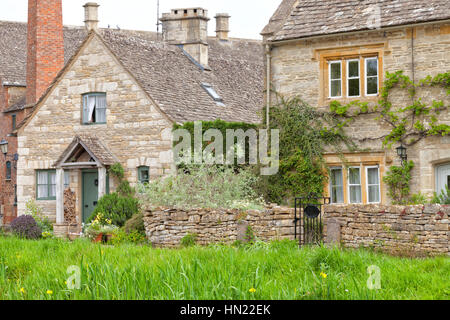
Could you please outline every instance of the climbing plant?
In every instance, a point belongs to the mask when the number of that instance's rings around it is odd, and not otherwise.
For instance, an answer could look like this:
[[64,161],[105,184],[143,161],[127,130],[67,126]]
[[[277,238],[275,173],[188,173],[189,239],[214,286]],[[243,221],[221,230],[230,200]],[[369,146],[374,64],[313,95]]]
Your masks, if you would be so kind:
[[268,202],[293,204],[293,197],[305,196],[311,193],[322,195],[327,179],[326,168],[323,157],[326,146],[334,147],[336,153],[342,154],[341,145],[345,146],[349,149],[356,150],[356,145],[345,135],[342,124],[334,116],[319,111],[309,105],[299,97],[285,98],[278,95],[278,103],[270,109],[270,129],[280,129],[279,171],[276,175],[261,177],[260,182],[260,190]]
[[384,177],[383,180],[386,184],[388,189],[388,196],[392,199],[394,204],[406,204],[408,201],[410,193],[410,189],[411,173],[414,166],[414,161],[410,161],[401,166],[391,166],[389,170]]
[[[415,83],[401,71],[398,71],[393,73],[387,72],[385,81],[380,93],[381,99],[373,106],[369,106],[368,102],[352,101],[351,103],[344,105],[337,101],[333,101],[330,105],[330,112],[340,119],[341,125],[345,127],[356,119],[359,115],[366,114],[378,114],[377,120],[387,123],[391,128],[391,133],[378,138],[383,141],[383,146],[389,148],[398,141],[410,146],[429,136],[444,136],[450,134],[450,126],[444,123],[439,123],[438,116],[443,112],[449,110],[450,106],[445,104],[444,100],[433,100],[430,105],[424,103],[422,97],[417,97],[417,92],[420,87],[441,87],[446,91],[446,95],[450,96],[450,72],[438,74],[434,77],[429,76]],[[407,90],[411,99],[411,104],[404,106],[395,105],[391,100],[392,91],[395,87]]]

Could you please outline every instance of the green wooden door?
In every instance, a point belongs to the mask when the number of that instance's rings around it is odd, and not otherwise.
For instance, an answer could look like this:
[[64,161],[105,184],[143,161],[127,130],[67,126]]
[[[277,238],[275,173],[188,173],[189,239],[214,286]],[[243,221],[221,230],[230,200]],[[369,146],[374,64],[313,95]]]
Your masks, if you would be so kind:
[[83,211],[83,222],[86,222],[91,215],[97,205],[98,201],[98,172],[82,172],[82,177]]

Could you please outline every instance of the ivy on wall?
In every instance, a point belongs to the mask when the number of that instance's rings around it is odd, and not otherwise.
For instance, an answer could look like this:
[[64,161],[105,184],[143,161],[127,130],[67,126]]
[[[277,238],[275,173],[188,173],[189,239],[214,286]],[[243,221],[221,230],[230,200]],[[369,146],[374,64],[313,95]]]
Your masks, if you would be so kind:
[[[417,98],[417,92],[419,87],[440,87],[445,90],[448,97],[450,94],[450,72],[438,74],[434,77],[429,76],[415,83],[401,71],[393,73],[386,72],[386,79],[380,93],[381,98],[375,106],[369,106],[368,102],[353,101],[347,105],[343,105],[338,101],[333,101],[330,105],[330,112],[338,118],[343,127],[347,126],[354,121],[359,115],[366,114],[378,114],[377,120],[385,122],[392,128],[390,133],[377,139],[383,140],[383,146],[390,148],[394,143],[401,142],[410,147],[423,139],[430,136],[445,136],[450,134],[450,126],[440,122],[438,118],[441,113],[449,110],[450,106],[445,104],[443,100],[433,100],[430,106],[423,102],[421,97]],[[412,104],[405,106],[395,106],[391,101],[391,93],[394,88],[399,88],[407,90],[412,100]],[[349,112],[354,109],[353,113]]]

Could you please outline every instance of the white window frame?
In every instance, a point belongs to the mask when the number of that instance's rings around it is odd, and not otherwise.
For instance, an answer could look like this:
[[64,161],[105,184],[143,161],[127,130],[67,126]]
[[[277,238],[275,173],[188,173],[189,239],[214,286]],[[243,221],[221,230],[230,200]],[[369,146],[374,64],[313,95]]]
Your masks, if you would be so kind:
[[[344,192],[345,184],[344,169],[345,168],[337,166],[339,167],[330,167],[330,179],[329,188],[331,203],[334,204],[345,204],[345,196]],[[331,178],[331,171],[333,171],[334,170],[341,170],[342,174],[342,184],[343,200],[342,202],[333,202],[333,187],[337,187],[339,185],[333,186]]]
[[[352,98],[362,97],[361,96],[361,72],[360,59],[350,59],[345,61],[347,61],[347,76],[346,80],[347,84],[347,97]],[[357,96],[350,96],[349,91],[350,87],[349,82],[351,80],[356,80],[354,79],[358,79],[359,87],[359,95]],[[350,68],[349,66],[350,62],[357,62],[358,64],[358,77],[350,77]]]
[[[370,204],[380,204],[381,202],[381,180],[380,167],[378,166],[367,166],[365,171],[366,175],[366,187],[367,203]],[[370,186],[378,186],[379,201],[377,202],[370,202],[369,196],[369,183],[368,179],[369,179],[368,173],[369,169],[378,169],[378,184],[371,184]]]
[[[365,67],[364,71],[365,81],[365,95],[368,96],[378,96],[379,94],[380,89],[379,80],[379,58],[377,57],[368,57],[370,58],[365,58],[365,63],[364,67]],[[368,94],[368,78],[374,78],[376,77],[374,76],[370,76],[368,77],[368,61],[370,61],[371,60],[376,60],[377,64],[377,77],[376,75],[377,83],[377,93],[375,94]]]
[[[343,83],[342,64],[342,60],[334,60],[328,62],[328,68],[329,88],[329,98],[332,99],[338,99],[343,97]],[[331,83],[332,81],[336,81],[339,79],[331,79],[331,65],[338,63],[339,63],[340,67],[340,72],[341,76],[340,80],[341,86],[340,90],[341,94],[340,96],[332,96],[332,88]]]
[[[351,204],[363,204],[363,200],[362,187],[363,189],[362,182],[362,171],[361,166],[350,166],[352,167],[348,167],[347,174],[347,180],[348,198],[348,203]],[[351,201],[351,196],[350,187],[353,186],[360,186],[361,192],[361,202],[357,202],[353,203]],[[359,169],[360,175],[360,180],[359,184],[350,184],[350,170],[353,169]]]

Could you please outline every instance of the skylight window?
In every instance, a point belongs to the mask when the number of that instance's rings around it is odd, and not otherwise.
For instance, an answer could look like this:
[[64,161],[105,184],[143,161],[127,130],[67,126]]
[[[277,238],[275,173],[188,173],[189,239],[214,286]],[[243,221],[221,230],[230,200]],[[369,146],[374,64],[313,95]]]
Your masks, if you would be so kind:
[[205,90],[213,99],[218,105],[220,105],[224,106],[222,97],[214,90],[210,84],[206,83],[202,83],[202,86]]

